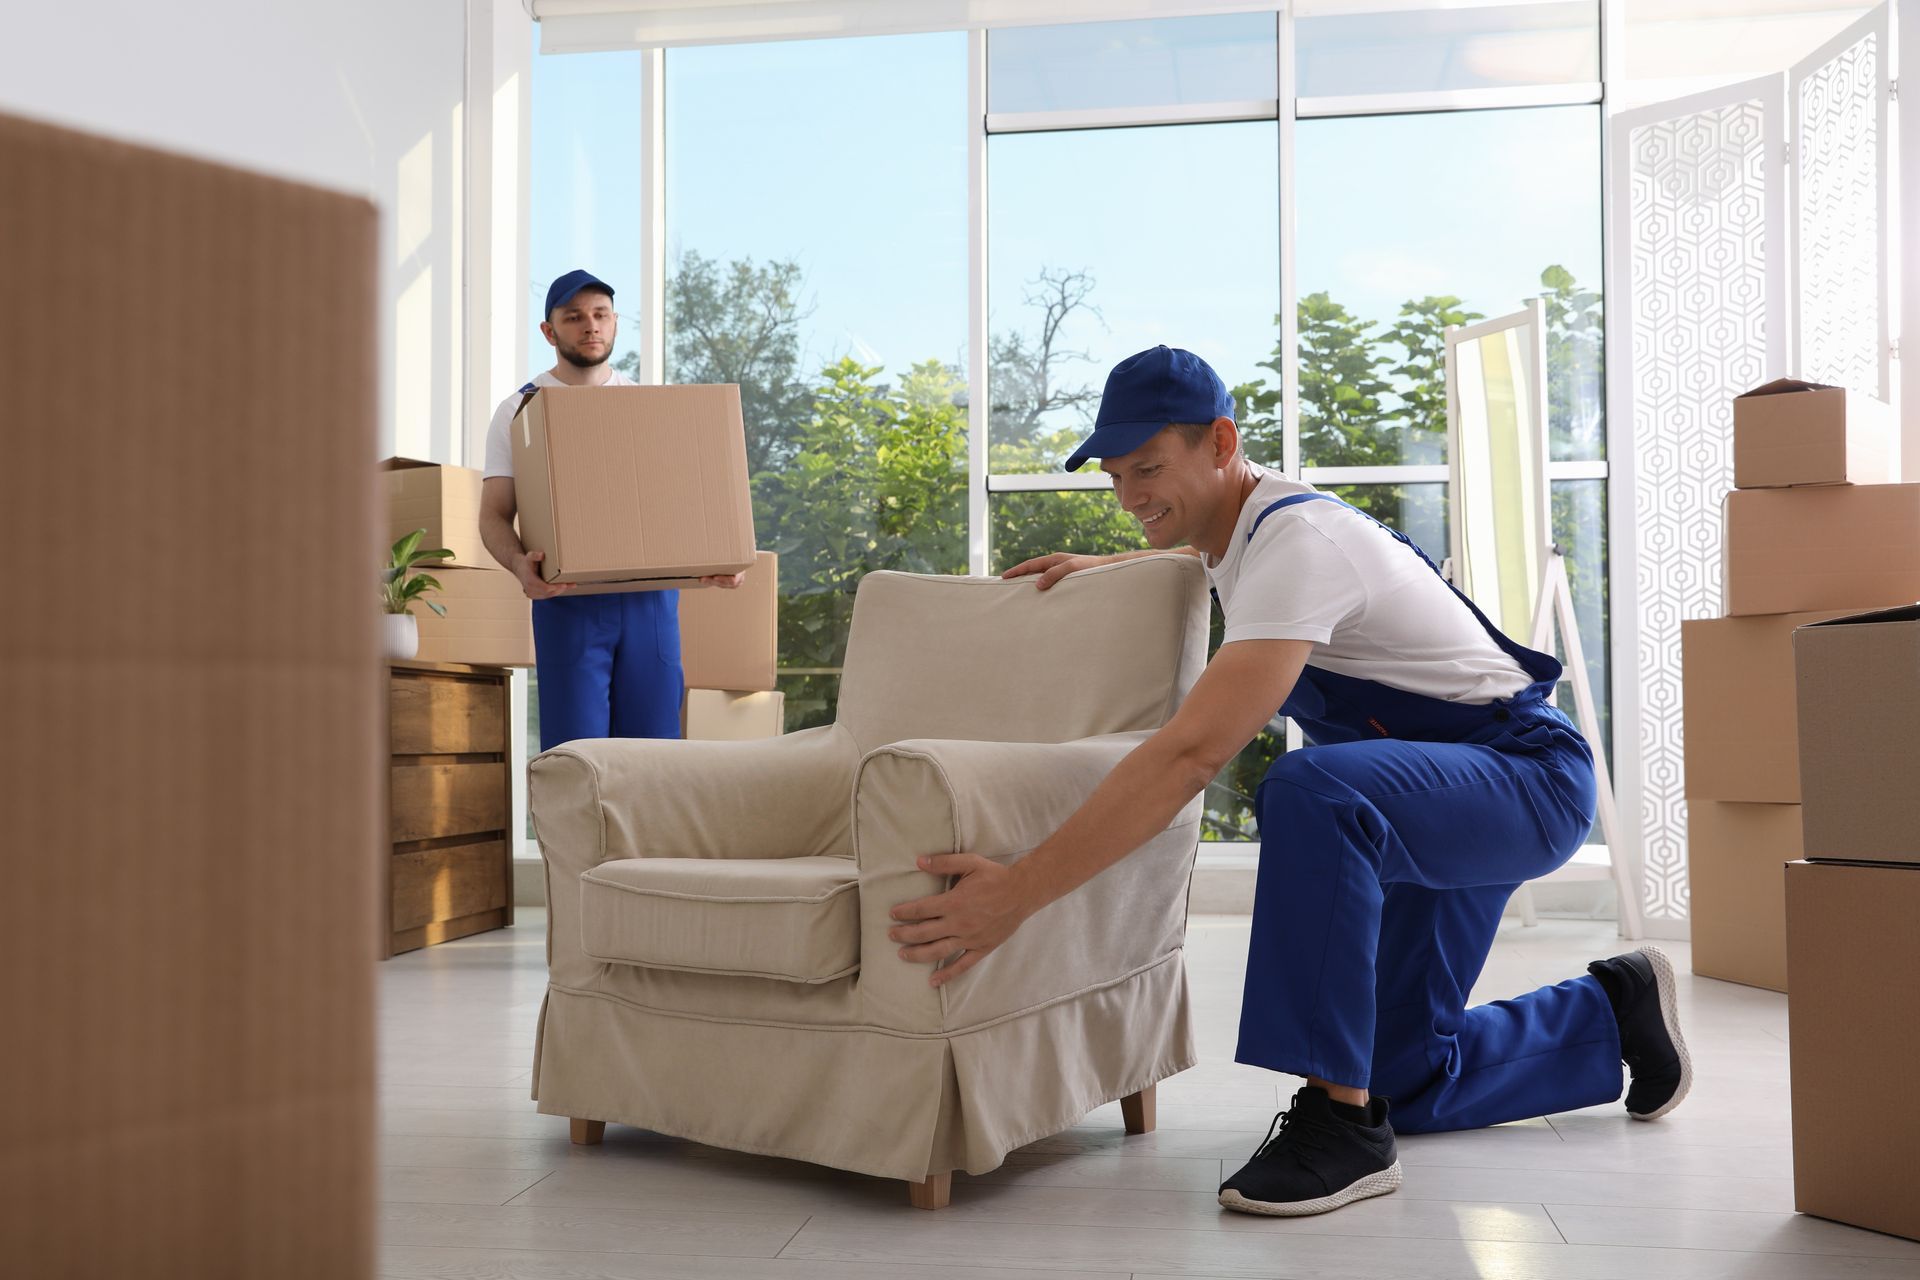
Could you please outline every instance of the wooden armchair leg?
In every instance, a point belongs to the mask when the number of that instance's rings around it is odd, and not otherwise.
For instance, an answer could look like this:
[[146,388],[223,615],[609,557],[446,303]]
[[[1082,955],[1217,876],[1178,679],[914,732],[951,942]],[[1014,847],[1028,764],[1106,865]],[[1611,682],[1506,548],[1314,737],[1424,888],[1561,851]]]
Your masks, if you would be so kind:
[[910,1204],[916,1208],[934,1210],[945,1208],[950,1204],[952,1176],[950,1172],[930,1175],[924,1182],[907,1182]]
[[1121,1099],[1122,1112],[1125,1132],[1129,1135],[1138,1135],[1153,1132],[1156,1126],[1156,1086],[1150,1085],[1141,1091]]
[[604,1137],[606,1122],[602,1121],[570,1118],[570,1135],[572,1143],[576,1145],[600,1145]]

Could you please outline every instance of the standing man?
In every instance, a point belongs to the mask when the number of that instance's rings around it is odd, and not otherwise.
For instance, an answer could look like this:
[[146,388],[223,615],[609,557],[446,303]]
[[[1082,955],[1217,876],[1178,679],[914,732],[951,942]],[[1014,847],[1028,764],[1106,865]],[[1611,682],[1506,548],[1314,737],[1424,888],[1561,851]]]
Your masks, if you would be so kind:
[[[531,601],[543,751],[578,738],[623,737],[678,738],[683,685],[676,590],[570,595],[571,585],[544,582],[538,568],[543,552],[527,553],[513,525],[517,514],[510,427],[525,396],[542,387],[635,385],[607,363],[618,331],[611,287],[584,270],[575,269],[554,280],[547,293],[541,332],[557,354],[555,364],[501,402],[491,421],[486,452],[480,525],[484,543],[497,561],[516,576]],[[705,585],[738,587],[740,575],[703,578]]]
[[[1630,1070],[1627,1113],[1651,1121],[1674,1108],[1690,1087],[1690,1064],[1677,1022],[1672,965],[1652,947],[1588,965],[1588,974],[1496,1003],[1466,1007],[1511,892],[1568,860],[1593,823],[1595,786],[1590,747],[1550,701],[1562,664],[1505,637],[1404,537],[1328,494],[1251,463],[1241,451],[1231,395],[1203,359],[1162,346],[1122,361],[1109,376],[1093,432],[1066,467],[1096,456],[1155,551],[1182,548],[1201,557],[1225,615],[1224,642],[1174,718],[1119,764],[1080,810],[1026,858],[1006,866],[965,852],[921,858],[923,869],[958,879],[947,892],[893,909],[902,957],[936,965],[935,986],[963,973],[1037,912],[1158,834],[1279,711],[1297,722],[1314,745],[1276,760],[1258,792],[1261,850],[1237,1060],[1306,1079],[1249,1163],[1220,1187],[1220,1203],[1236,1211],[1285,1216],[1319,1213],[1399,1187],[1395,1133],[1466,1129],[1601,1104],[1621,1096],[1623,1059]],[[1035,575],[1042,591],[1073,571],[1120,558],[1051,554],[1013,567],[1007,577]]]

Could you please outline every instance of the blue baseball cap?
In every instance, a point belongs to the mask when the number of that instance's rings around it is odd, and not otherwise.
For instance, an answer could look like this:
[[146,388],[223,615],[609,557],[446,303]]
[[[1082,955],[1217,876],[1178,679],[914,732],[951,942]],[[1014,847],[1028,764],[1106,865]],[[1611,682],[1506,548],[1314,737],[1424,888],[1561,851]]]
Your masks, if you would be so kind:
[[613,288],[583,269],[575,269],[555,279],[547,292],[543,320],[550,318],[552,311],[568,302],[584,288],[594,288],[604,292],[611,298],[614,294]]
[[1093,431],[1066,462],[1065,470],[1076,471],[1091,457],[1118,457],[1135,451],[1166,426],[1176,423],[1210,423],[1221,417],[1234,418],[1234,400],[1218,375],[1203,359],[1185,350],[1160,345],[1122,360],[1108,375]]

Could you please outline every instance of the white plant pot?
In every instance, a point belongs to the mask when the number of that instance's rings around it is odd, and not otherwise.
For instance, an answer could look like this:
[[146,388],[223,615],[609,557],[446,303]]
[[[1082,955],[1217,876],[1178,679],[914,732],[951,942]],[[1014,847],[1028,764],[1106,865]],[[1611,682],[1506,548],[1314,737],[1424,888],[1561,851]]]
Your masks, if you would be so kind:
[[419,646],[419,636],[416,619],[409,614],[382,614],[382,633],[385,652],[388,659],[410,659],[416,656]]

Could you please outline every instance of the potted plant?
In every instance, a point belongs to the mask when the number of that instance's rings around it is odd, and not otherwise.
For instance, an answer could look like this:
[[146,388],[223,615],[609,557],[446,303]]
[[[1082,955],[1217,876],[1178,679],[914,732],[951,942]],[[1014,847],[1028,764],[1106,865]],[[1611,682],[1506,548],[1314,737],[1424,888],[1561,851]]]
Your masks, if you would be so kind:
[[454,553],[444,548],[420,549],[418,544],[426,530],[417,529],[393,543],[389,565],[381,572],[381,594],[384,626],[383,637],[388,657],[395,659],[412,658],[418,651],[419,639],[416,621],[409,608],[416,601],[425,605],[440,616],[445,616],[445,609],[437,603],[424,598],[424,593],[442,587],[437,579],[417,569],[419,563],[426,560],[450,558]]

